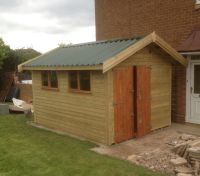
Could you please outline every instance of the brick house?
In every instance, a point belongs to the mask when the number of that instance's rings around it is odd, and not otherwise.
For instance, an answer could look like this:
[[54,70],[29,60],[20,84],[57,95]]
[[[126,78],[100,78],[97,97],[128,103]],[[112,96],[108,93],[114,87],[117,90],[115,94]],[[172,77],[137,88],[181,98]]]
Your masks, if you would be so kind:
[[200,124],[200,0],[169,0],[165,1],[161,0],[141,1],[137,0],[95,0],[96,18],[96,36],[97,40],[101,40],[115,38],[120,38],[137,36],[146,35],[154,31],[185,56],[189,63],[186,69],[184,67],[175,65],[173,66],[172,95],[172,121],[184,123],[185,122]]

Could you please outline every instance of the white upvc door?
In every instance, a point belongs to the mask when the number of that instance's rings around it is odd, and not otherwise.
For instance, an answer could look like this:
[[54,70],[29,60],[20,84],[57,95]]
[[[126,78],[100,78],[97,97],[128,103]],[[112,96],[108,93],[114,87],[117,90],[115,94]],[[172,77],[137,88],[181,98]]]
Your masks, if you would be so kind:
[[190,69],[190,114],[188,118],[188,122],[195,123],[199,123],[200,125],[200,62],[192,62],[191,60]]

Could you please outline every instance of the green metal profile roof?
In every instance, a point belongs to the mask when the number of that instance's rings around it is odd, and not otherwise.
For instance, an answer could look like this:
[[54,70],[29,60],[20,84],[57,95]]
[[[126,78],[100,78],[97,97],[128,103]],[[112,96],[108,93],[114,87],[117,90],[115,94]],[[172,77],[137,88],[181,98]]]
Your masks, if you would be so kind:
[[123,39],[107,40],[88,43],[80,44],[73,45],[64,47],[60,47],[48,53],[44,54],[40,56],[36,59],[23,65],[23,67],[51,67],[76,66],[97,65],[102,64],[103,62],[119,53],[128,47],[132,45],[141,39],[141,37],[136,37],[138,38]]

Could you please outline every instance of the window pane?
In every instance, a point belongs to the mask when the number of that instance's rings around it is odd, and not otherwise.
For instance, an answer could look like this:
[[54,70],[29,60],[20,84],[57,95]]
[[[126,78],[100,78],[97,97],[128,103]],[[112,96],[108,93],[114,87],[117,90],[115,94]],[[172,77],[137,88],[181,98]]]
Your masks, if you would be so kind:
[[52,71],[50,72],[51,76],[50,79],[51,77],[51,87],[54,88],[58,88],[58,84],[57,75],[56,71]]
[[195,65],[194,68],[194,93],[196,94],[200,94],[200,65]]
[[42,86],[48,86],[48,71],[42,71]]
[[78,80],[77,71],[72,71],[70,72],[69,73],[69,87],[72,89],[78,89],[78,82],[77,78]]
[[89,91],[90,91],[90,71],[81,71],[79,72],[80,82],[80,90]]

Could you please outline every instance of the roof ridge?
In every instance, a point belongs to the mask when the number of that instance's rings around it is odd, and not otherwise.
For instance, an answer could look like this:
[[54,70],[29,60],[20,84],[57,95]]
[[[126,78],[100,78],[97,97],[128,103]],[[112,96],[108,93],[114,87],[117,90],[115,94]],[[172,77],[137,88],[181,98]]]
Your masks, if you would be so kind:
[[67,48],[78,47],[82,46],[95,45],[105,43],[109,43],[121,41],[133,40],[137,40],[143,38],[143,36],[138,36],[136,37],[122,38],[116,38],[105,40],[94,41],[85,43],[74,44],[66,46],[60,47],[61,48]]

